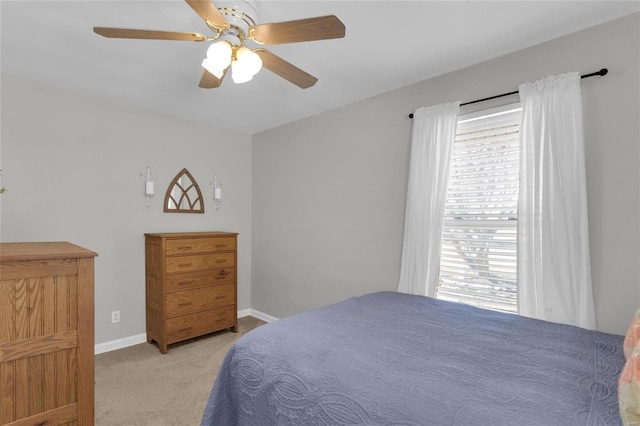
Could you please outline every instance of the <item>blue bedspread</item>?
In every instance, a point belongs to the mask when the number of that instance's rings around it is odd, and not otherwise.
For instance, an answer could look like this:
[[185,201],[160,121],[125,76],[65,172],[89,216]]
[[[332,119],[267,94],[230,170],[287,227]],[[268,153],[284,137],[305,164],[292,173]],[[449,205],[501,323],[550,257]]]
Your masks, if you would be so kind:
[[617,381],[624,362],[622,350],[623,337],[486,310],[430,298],[390,292],[381,292],[358,297],[286,318],[253,330],[237,341],[229,351],[218,374],[203,417],[202,425],[549,425],[621,425],[617,400]]

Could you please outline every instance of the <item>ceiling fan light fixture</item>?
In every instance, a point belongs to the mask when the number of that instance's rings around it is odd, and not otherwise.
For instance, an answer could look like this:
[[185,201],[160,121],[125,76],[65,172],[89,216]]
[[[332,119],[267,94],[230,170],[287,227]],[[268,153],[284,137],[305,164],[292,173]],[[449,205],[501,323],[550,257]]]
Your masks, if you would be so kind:
[[239,84],[247,82],[253,79],[253,75],[245,72],[243,72],[241,65],[239,66],[237,61],[233,61],[231,66],[232,68],[232,79],[234,83]]
[[[199,33],[100,27],[94,27],[94,33],[109,38],[193,41],[198,42],[207,41],[212,42],[207,51],[207,57],[200,63],[205,70],[200,80],[199,87],[207,89],[219,88],[230,66],[234,82],[239,83],[251,80],[263,67],[303,89],[313,86],[318,79],[276,55],[262,48],[251,50],[245,46],[245,41],[268,45],[293,43],[340,38],[345,37],[345,25],[334,15],[320,16],[312,18],[262,24],[256,24],[256,1],[246,0],[185,0],[188,5],[202,18],[214,34],[211,38]],[[215,5],[219,2],[224,4]]]
[[220,79],[224,73],[225,68],[217,68],[215,64],[210,59],[206,58],[202,61],[201,65],[204,68],[210,73],[216,77]]
[[232,78],[236,83],[249,81],[252,77],[258,73],[262,67],[262,61],[260,56],[245,46],[242,46],[236,50],[234,59],[232,63]]
[[230,65],[232,57],[232,48],[231,44],[226,41],[218,41],[210,45],[207,51],[207,60],[216,68],[225,69]]
[[201,65],[210,73],[219,78],[221,78],[226,68],[230,65],[232,58],[232,47],[227,41],[219,41],[210,45],[207,51],[207,57],[203,60]]
[[257,54],[245,46],[242,46],[236,50],[234,58],[231,64],[232,70],[232,78],[234,82],[238,84],[250,81],[254,75],[258,73],[262,67],[262,61],[258,54]]

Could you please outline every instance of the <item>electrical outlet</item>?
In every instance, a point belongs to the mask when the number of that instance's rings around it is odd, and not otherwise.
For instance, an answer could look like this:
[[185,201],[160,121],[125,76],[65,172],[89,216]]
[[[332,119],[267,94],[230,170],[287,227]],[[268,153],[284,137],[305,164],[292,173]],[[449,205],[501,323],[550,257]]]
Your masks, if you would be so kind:
[[113,310],[111,319],[112,323],[119,323],[120,321],[120,311],[114,311]]

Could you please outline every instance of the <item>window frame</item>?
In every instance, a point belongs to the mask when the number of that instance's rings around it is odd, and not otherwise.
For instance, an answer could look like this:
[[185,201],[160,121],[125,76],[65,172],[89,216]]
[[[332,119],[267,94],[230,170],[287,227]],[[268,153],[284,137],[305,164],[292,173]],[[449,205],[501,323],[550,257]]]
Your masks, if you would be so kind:
[[[506,179],[500,175],[475,171],[470,174],[477,176],[494,183],[497,187],[486,189],[484,193],[463,189],[452,189],[461,184],[456,180],[459,175],[465,175],[458,170],[486,170],[485,164],[493,163],[488,158],[501,160],[494,165],[499,170],[504,169],[514,179],[513,159],[517,158],[515,169],[515,178],[519,176],[519,134],[522,115],[520,102],[480,110],[459,116],[456,129],[456,135],[449,173],[449,177],[438,267],[438,279],[436,287],[436,298],[458,302],[489,309],[517,314],[517,193],[512,199],[513,188],[503,194],[498,193],[500,185],[491,180],[495,175],[498,180]],[[505,118],[510,125],[517,124],[517,132],[503,135],[496,131],[496,146],[483,147],[474,140],[492,139],[486,136],[460,140],[468,129],[475,121],[490,120],[482,129],[496,130],[495,123]],[[497,202],[498,197],[505,199],[513,211],[515,217],[507,216],[503,211],[501,220],[488,216],[483,220],[478,218],[485,217],[480,212],[475,218],[469,209],[465,218],[451,219],[452,206],[465,207],[475,204],[477,213],[482,211],[484,200]],[[461,142],[478,148],[466,148],[467,155],[456,156],[456,148],[461,152]],[[464,203],[465,196],[476,200],[468,206]],[[474,157],[467,153],[475,150],[481,152]],[[487,235],[492,235],[491,242],[485,241]],[[500,158],[505,152],[509,155],[508,159]],[[508,144],[496,149],[499,143]],[[462,159],[469,163],[460,166]],[[468,188],[477,188],[472,182]],[[455,235],[467,237],[459,240]],[[475,192],[473,197],[465,194]],[[455,195],[460,196],[454,204]],[[457,242],[457,246],[452,245],[451,241]],[[483,134],[476,128],[475,133]],[[469,281],[462,281],[464,276]],[[517,147],[514,154],[513,145]],[[518,179],[517,192],[520,184]]]

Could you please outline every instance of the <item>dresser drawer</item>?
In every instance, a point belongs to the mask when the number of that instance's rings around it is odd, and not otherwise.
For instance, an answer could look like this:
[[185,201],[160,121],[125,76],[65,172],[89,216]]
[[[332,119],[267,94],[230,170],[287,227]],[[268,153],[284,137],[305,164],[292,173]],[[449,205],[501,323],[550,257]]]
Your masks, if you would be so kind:
[[196,272],[180,274],[168,276],[166,280],[166,291],[170,292],[179,290],[221,284],[235,281],[235,268],[222,268],[224,269],[219,269],[201,272]]
[[188,314],[232,304],[235,304],[235,283],[229,283],[220,285],[197,288],[169,293],[167,294],[166,299],[167,318]]
[[168,319],[166,323],[167,329],[167,342],[168,344],[216,331],[235,326],[237,313],[235,304],[224,307],[188,315]]
[[167,274],[214,269],[233,267],[235,266],[235,253],[217,253],[215,254],[208,254],[181,256],[170,256],[166,258],[165,268]]
[[236,238],[194,238],[192,239],[185,239],[167,240],[165,244],[166,255],[176,255],[202,253],[226,251],[236,251]]

